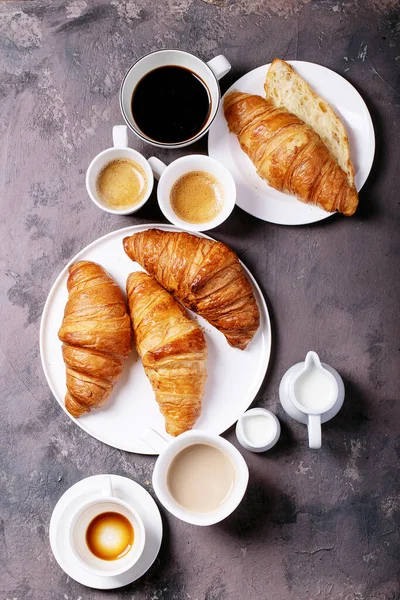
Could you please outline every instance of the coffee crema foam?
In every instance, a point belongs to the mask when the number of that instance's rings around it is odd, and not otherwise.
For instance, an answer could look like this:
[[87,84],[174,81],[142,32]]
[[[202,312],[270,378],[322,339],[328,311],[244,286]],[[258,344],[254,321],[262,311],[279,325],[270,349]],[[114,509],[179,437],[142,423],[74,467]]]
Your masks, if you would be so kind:
[[124,210],[135,206],[141,202],[146,194],[147,186],[147,177],[142,167],[134,161],[129,159],[117,159],[106,164],[100,172],[97,179],[96,188],[100,200],[106,207],[118,210]]
[[170,196],[171,206],[178,217],[187,222],[194,224],[201,224],[211,221],[221,212],[223,204],[223,191],[222,186],[218,180],[210,173],[201,171],[192,171],[181,176],[174,184],[171,189]]

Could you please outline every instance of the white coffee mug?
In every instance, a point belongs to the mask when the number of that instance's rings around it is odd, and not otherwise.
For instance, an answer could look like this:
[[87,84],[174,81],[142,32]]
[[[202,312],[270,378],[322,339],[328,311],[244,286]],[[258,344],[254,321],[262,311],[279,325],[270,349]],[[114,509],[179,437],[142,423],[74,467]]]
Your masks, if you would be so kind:
[[[177,159],[167,166],[162,161],[155,157],[149,158],[149,163],[155,176],[159,181],[157,191],[157,197],[160,208],[164,215],[170,222],[179,227],[188,231],[205,231],[215,228],[227,219],[231,213],[235,205],[236,199],[236,186],[233,177],[226,167],[216,160],[204,155],[189,155]],[[173,209],[171,203],[171,190],[176,181],[185,174],[194,171],[202,171],[210,174],[218,181],[222,189],[222,208],[215,218],[204,223],[190,223],[180,218]]]
[[[104,487],[98,499],[90,501],[78,507],[76,511],[71,518],[69,528],[69,544],[76,561],[86,571],[94,575],[110,577],[122,574],[134,566],[141,556],[145,545],[145,528],[141,518],[132,506],[115,496],[112,486],[112,480],[110,476],[104,476]],[[111,561],[100,559],[91,552],[86,542],[86,533],[90,524],[95,517],[105,512],[114,512],[123,515],[132,525],[134,532],[134,540],[131,549],[122,557]]]
[[[207,526],[220,522],[231,514],[241,502],[247,488],[249,473],[246,462],[238,450],[230,443],[222,437],[197,430],[188,431],[175,438],[163,436],[154,430],[149,428],[145,432],[142,439],[154,450],[160,453],[154,468],[152,481],[154,490],[159,500],[168,511],[181,520],[199,526]],[[207,444],[217,448],[227,455],[233,466],[235,473],[235,480],[231,491],[228,497],[221,506],[211,512],[196,512],[185,508],[174,499],[169,490],[167,482],[167,474],[172,461],[177,454],[185,448],[195,444]]]
[[[217,113],[221,96],[218,80],[229,72],[231,65],[223,55],[219,55],[207,62],[186,51],[172,49],[154,51],[138,59],[128,70],[123,80],[120,92],[120,108],[125,121],[132,131],[141,139],[155,146],[166,148],[178,148],[186,146],[198,140],[207,132]],[[152,139],[144,134],[136,124],[131,108],[132,96],[137,84],[148,73],[162,66],[176,66],[183,67],[195,73],[206,86],[209,93],[211,106],[207,120],[200,131],[190,139],[176,143],[163,143]],[[160,102],[162,102],[162,90],[160,90]]]
[[[143,155],[133,149],[128,147],[128,139],[127,128],[125,125],[113,126],[112,134],[113,140],[113,147],[105,150],[98,154],[92,161],[87,169],[86,178],[86,188],[89,196],[96,206],[109,213],[123,215],[132,214],[141,208],[147,201],[151,194],[154,183],[154,179],[152,170],[148,162]],[[143,170],[146,176],[147,184],[145,194],[140,202],[128,208],[120,210],[111,208],[103,204],[99,196],[97,189],[97,180],[100,173],[107,164],[118,159],[127,159],[137,163]]]

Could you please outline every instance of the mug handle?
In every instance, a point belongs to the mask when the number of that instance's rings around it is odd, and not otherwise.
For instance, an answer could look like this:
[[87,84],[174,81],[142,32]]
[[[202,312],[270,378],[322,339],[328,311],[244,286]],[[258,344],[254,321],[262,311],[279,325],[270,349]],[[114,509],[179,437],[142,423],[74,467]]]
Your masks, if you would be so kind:
[[147,428],[144,432],[141,439],[143,441],[153,450],[160,454],[169,446],[170,442],[159,433],[152,428]]
[[309,443],[309,447],[313,449],[317,449],[321,448],[321,415],[308,415],[308,429]]
[[224,55],[218,55],[206,63],[211,70],[214,74],[218,81],[227,74],[231,70],[231,65]]
[[106,475],[108,476],[105,476],[103,485],[102,490],[102,495],[106,497],[113,497],[114,495],[112,483],[112,479],[110,475]]
[[126,125],[118,125],[113,127],[112,133],[113,141],[113,146],[116,148],[123,148],[128,147],[128,134]]
[[157,180],[160,179],[161,176],[164,171],[167,167],[168,166],[159,159],[155,157],[151,157],[147,160],[153,172],[154,176]]

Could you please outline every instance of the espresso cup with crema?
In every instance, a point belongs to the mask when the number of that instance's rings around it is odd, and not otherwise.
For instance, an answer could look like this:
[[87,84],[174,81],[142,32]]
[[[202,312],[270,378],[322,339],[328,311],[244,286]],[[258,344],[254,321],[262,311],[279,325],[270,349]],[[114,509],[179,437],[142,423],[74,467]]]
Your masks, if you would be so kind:
[[[221,54],[206,62],[189,52],[173,49],[164,49],[148,53],[137,60],[129,69],[124,77],[120,91],[120,108],[125,121],[134,134],[148,143],[163,148],[181,148],[197,141],[208,131],[217,113],[221,97],[219,81],[231,68],[229,61]],[[151,77],[156,77],[160,70],[171,69],[186,72],[186,79],[190,73],[200,86],[199,92],[204,88],[205,100],[205,114],[198,127],[191,128],[182,139],[173,135],[169,138],[161,135],[164,124],[175,123],[176,133],[185,129],[185,119],[179,122],[184,115],[195,114],[199,94],[193,90],[189,94],[190,82],[184,78],[181,83],[172,84],[173,77],[165,73],[165,78],[154,82],[154,88],[150,83],[143,92],[142,107],[135,105],[135,95],[139,94],[141,86]],[[146,128],[139,117],[145,117],[150,127],[159,116],[160,121],[154,132]],[[173,114],[168,113],[168,97],[178,110]]]
[[153,487],[158,498],[165,508],[180,520],[199,526],[207,526],[220,522],[231,514],[241,502],[247,488],[249,474],[247,464],[238,450],[222,437],[197,430],[192,430],[173,438],[162,435],[152,429],[146,429],[143,439],[150,448],[160,453],[153,472]]
[[[86,188],[89,196],[96,206],[111,214],[124,215],[132,214],[138,210],[146,203],[150,196],[153,188],[154,180],[152,169],[144,156],[128,146],[127,126],[123,125],[113,126],[112,134],[113,140],[113,147],[102,151],[91,161],[86,174]],[[124,164],[130,164],[136,173],[134,179],[127,182],[136,185],[132,190],[132,198],[130,202],[125,201],[122,207],[110,203],[102,195],[100,183],[105,172],[112,167]],[[120,180],[121,174],[118,169],[108,177],[107,185],[109,192],[114,185],[116,194],[119,188],[126,193],[126,182]]]
[[[68,543],[77,564],[86,571],[96,576],[111,577],[123,574],[134,566],[143,554],[146,536],[143,521],[135,509],[129,504],[116,496],[116,492],[113,488],[110,475],[105,475],[103,489],[99,491],[98,497],[76,507],[70,518]],[[128,527],[131,538],[127,544],[124,527]],[[104,519],[104,523],[96,524],[100,519]],[[97,526],[97,530],[92,530]]]
[[[236,187],[233,177],[226,167],[216,160],[207,156],[194,154],[179,158],[172,162],[168,166],[156,157],[151,157],[148,161],[158,182],[157,195],[159,206],[165,217],[176,226],[187,231],[200,232],[212,229],[223,223],[230,215],[236,203]],[[203,184],[197,187],[192,183],[188,188],[187,193],[183,193],[182,197],[190,210],[187,214],[180,212],[174,204],[174,194],[177,187],[184,184],[184,180],[196,176],[203,178]],[[191,218],[190,215],[197,215],[192,211],[196,206],[200,209],[207,200],[204,196],[205,192],[209,193],[212,188],[215,188],[215,196],[216,210],[199,213],[199,218]],[[208,177],[209,184],[213,181],[213,185],[205,185]]]

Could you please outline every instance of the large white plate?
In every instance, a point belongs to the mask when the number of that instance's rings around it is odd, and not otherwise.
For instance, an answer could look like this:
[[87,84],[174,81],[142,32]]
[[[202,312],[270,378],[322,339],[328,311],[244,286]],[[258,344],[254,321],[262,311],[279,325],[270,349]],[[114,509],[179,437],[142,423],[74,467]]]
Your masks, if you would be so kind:
[[[209,155],[223,163],[233,175],[237,188],[237,204],[244,210],[254,216],[272,223],[288,225],[300,225],[319,221],[333,214],[299,201],[294,197],[280,192],[271,187],[258,176],[254,165],[241,148],[235,134],[230,135],[224,115],[222,98],[219,110],[209,131],[208,146]],[[344,124],[348,135],[352,160],[355,173],[355,184],[358,192],[368,177],[374,157],[375,143],[373,124],[367,108],[361,96],[351,84],[341,76],[327,68],[313,63],[298,61],[288,61],[313,89],[331,105]],[[236,81],[226,93],[235,89],[242,92],[256,94],[265,97],[264,84],[270,63],[251,71]]]
[[[249,271],[244,267],[252,284],[259,308],[261,319],[260,327],[254,338],[245,351],[231,348],[223,335],[200,317],[191,313],[205,331],[208,349],[207,370],[208,374],[201,416],[196,424],[196,428],[219,434],[228,429],[249,406],[260,388],[268,367],[271,345],[271,329],[267,307],[259,287]],[[152,427],[161,432],[165,432],[163,418],[160,413],[150,384],[144,372],[140,359],[133,351],[125,364],[122,375],[105,406],[77,419],[68,414],[83,430],[104,443],[123,450],[144,454],[154,454],[141,439],[146,427]],[[131,272],[142,269],[138,264],[130,260],[123,250],[122,241],[125,236],[154,227],[167,231],[178,231],[172,226],[156,224],[127,227],[103,236],[79,252],[62,271],[53,285],[45,305],[41,322],[40,337],[40,348],[43,368],[51,390],[63,410],[66,387],[65,367],[62,356],[61,345],[57,335],[61,323],[68,294],[66,286],[69,265],[79,260],[90,260],[102,265],[125,291],[126,278]]]

